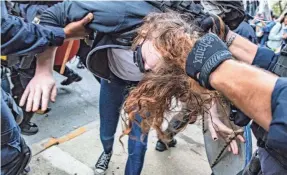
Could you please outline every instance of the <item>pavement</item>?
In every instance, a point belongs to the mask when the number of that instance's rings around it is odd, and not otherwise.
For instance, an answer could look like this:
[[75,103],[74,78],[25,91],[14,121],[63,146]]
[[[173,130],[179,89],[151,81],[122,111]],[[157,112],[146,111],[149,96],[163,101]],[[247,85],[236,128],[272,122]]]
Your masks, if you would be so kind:
[[[99,92],[100,85],[86,69],[82,70],[76,68],[76,64],[77,60],[73,60],[67,65],[84,77],[82,81],[66,87],[61,86],[60,82],[65,78],[55,73],[58,84],[58,92],[57,101],[53,104],[51,104],[52,110],[48,115],[37,115],[31,120],[39,126],[40,132],[33,136],[25,136],[26,142],[32,147],[33,155],[30,165],[31,169],[30,175],[93,175],[94,166],[98,158],[103,151],[99,136],[99,112],[98,108]],[[206,157],[203,139],[202,130],[200,123],[196,123],[188,126],[185,130],[176,136],[178,143],[175,148],[171,148],[164,152],[156,152],[155,147],[157,139],[155,132],[152,130],[149,136],[148,148],[142,173],[144,175],[149,175],[153,174],[162,175],[188,175],[192,174],[199,175],[210,175],[211,171]],[[123,175],[127,158],[127,137],[122,138],[124,145],[121,145],[118,139],[122,130],[120,123],[115,138],[114,153],[110,163],[107,175]],[[60,143],[51,147],[50,144],[56,141]]]

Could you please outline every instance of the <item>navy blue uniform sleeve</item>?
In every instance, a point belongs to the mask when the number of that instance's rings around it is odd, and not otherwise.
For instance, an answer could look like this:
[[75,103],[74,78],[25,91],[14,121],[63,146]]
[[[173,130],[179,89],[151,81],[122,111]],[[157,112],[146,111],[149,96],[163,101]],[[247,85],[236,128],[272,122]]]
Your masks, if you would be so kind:
[[275,54],[274,51],[271,50],[267,48],[263,47],[258,47],[258,49],[254,59],[252,65],[255,65],[263,69],[268,70],[273,67],[277,60],[278,59],[278,55]]
[[89,29],[103,33],[118,33],[132,29],[137,26],[141,24],[144,17],[151,12],[159,12],[159,10],[150,4],[144,1],[64,1],[53,6],[46,10],[42,15],[40,19],[40,24],[44,25],[48,25],[58,27],[65,27],[68,23],[82,19],[86,15],[90,12],[93,13],[94,17],[93,21],[87,25]]
[[3,2],[1,2],[1,47],[2,55],[17,54],[19,55],[34,54],[42,52],[46,49],[47,46],[61,46],[65,38],[65,34],[62,28],[43,26],[31,23],[26,23],[21,19],[15,16],[9,15]]
[[287,152],[287,146],[286,148],[287,142],[287,78],[279,78],[276,83],[274,90],[272,94],[272,99],[271,103],[272,107],[272,120],[267,138],[267,142],[266,143],[268,147],[282,151],[285,153]]

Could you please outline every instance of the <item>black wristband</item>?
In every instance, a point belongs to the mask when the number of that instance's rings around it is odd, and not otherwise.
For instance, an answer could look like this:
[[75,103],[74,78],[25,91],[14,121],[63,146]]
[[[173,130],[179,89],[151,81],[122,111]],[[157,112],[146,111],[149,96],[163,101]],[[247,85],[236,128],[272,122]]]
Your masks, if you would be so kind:
[[202,86],[207,88],[208,89],[213,90],[213,89],[209,82],[209,77],[212,72],[222,63],[227,60],[231,58],[232,55],[231,54],[229,51],[218,51],[220,52],[216,52],[213,56],[209,58],[203,66],[200,73],[199,78],[199,82]]

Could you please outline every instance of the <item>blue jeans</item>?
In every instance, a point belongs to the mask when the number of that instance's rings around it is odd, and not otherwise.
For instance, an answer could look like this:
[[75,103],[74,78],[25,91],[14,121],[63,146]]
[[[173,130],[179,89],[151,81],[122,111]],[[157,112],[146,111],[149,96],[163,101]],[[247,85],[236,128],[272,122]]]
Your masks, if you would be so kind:
[[10,87],[10,83],[7,75],[5,71],[4,71],[2,72],[1,73],[1,86],[4,91],[10,94],[10,90],[11,92]]
[[[139,83],[137,82],[123,80],[119,78],[112,74],[111,83],[105,80],[101,80],[100,101],[99,110],[100,108],[100,137],[105,153],[109,153],[113,150],[114,137],[117,127],[120,115],[120,110],[125,99],[128,94],[130,88],[135,86]],[[141,128],[135,124],[133,124],[132,130],[129,137],[128,146],[128,150],[129,154],[128,159],[126,166],[125,175],[136,175],[140,174],[143,166],[145,154],[147,147],[147,135],[142,140],[142,135]],[[140,120],[140,116],[137,116],[137,119]]]
[[[5,102],[2,96],[1,101],[1,175],[7,174],[6,172],[11,168],[7,168],[12,166],[8,165],[19,155],[21,151],[20,140],[20,129],[16,123],[13,115],[10,109]],[[5,96],[5,93],[1,94]]]
[[266,43],[268,40],[269,33],[264,33],[262,37],[261,38],[260,43],[260,47],[264,47],[266,44]]

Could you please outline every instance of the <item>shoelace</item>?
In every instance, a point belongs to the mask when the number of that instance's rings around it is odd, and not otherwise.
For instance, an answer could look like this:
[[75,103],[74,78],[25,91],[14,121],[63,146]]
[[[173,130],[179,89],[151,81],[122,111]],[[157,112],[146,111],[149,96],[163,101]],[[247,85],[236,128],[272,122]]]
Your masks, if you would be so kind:
[[110,158],[110,154],[103,154],[103,155],[100,159],[97,165],[97,167],[104,167],[102,166],[106,167],[108,163],[108,159]]

